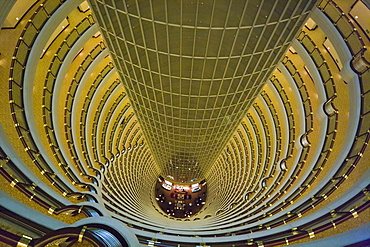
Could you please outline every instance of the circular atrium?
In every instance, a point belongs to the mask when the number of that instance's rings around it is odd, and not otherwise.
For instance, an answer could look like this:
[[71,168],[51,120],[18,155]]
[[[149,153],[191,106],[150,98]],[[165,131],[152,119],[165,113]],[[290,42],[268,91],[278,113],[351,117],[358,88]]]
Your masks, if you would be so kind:
[[221,0],[167,1],[109,0],[10,0],[0,2],[0,74],[1,82],[0,151],[0,246],[108,246],[216,247],[269,246],[366,246],[370,244],[370,211],[369,207],[370,153],[367,147],[370,140],[370,6],[369,0],[260,0],[238,1]]

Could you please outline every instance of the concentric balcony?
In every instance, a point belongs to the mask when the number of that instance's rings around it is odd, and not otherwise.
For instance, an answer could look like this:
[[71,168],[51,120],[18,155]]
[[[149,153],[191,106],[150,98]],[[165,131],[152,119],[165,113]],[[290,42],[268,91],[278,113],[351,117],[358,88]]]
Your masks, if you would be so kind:
[[[229,134],[220,135],[220,150],[210,155],[208,166],[193,154],[177,163],[171,157],[174,145],[161,149],[170,135],[166,135],[156,147],[147,132],[159,127],[157,134],[169,130],[161,121],[171,122],[175,117],[171,115],[157,121],[148,110],[158,109],[155,100],[137,106],[138,98],[130,98],[138,92],[122,86],[137,79],[126,73],[113,46],[111,33],[119,31],[97,26],[96,21],[104,11],[117,13],[133,22],[123,28],[133,34],[130,46],[133,50],[152,52],[163,66],[145,67],[141,60],[130,60],[133,70],[162,78],[162,87],[167,77],[170,87],[176,78],[160,61],[165,56],[175,59],[212,61],[190,49],[190,42],[183,35],[184,53],[171,49],[165,53],[165,46],[152,47],[139,42],[140,31],[170,40],[161,27],[176,28],[194,32],[191,37],[198,38],[198,30],[211,25],[204,21],[195,27],[166,11],[176,3],[144,9],[141,1],[126,2],[121,7],[117,6],[121,1],[97,1],[108,6],[95,15],[85,1],[45,0],[26,4],[16,1],[1,3],[0,79],[2,113],[0,119],[0,205],[1,211],[0,242],[14,246],[41,246],[58,242],[68,245],[119,246],[265,246],[304,244],[320,246],[353,244],[367,239],[369,207],[369,161],[368,146],[370,135],[369,38],[363,18],[369,16],[369,9],[363,1],[324,0],[318,3],[289,41],[281,45],[283,55],[270,60],[271,73],[264,73],[265,78],[255,85],[261,87],[240,116],[240,121]],[[196,198],[203,206],[196,212],[179,217],[162,210],[157,199],[156,182],[160,176],[169,181],[180,180],[176,185],[178,190],[185,186],[178,174],[188,169],[183,178],[193,184],[207,179],[206,200]],[[217,7],[220,2],[214,2],[214,14],[217,20],[239,13],[252,10]],[[236,54],[221,54],[223,48],[236,48],[238,43],[227,47],[214,38],[210,52],[217,54],[220,47],[219,61],[231,61]],[[224,38],[232,38],[225,33],[260,27],[261,23],[238,25],[231,22],[226,25]],[[201,1],[194,1],[192,5],[183,5],[186,16],[197,15],[193,10],[197,5],[202,12]],[[267,19],[256,21],[270,21],[278,17],[266,10]],[[181,109],[182,105],[171,105],[172,96],[163,106]],[[177,93],[161,88],[161,95],[168,91],[182,97],[183,89]],[[220,22],[216,21],[210,30],[217,32]],[[249,55],[270,54],[263,49]],[[209,109],[196,107],[205,117]],[[197,143],[194,135],[183,143]],[[152,25],[146,29],[150,16],[153,9]],[[210,106],[211,116],[219,109]],[[149,86],[138,79],[140,88]],[[194,80],[203,84],[202,78],[194,76]],[[274,3],[270,8],[283,8]],[[295,2],[288,1],[287,10]],[[230,106],[223,100],[222,108]]]

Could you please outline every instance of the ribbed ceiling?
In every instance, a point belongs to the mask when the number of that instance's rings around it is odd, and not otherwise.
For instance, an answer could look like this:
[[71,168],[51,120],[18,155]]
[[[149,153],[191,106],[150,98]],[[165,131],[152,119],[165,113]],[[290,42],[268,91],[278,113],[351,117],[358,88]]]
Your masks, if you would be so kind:
[[203,179],[206,172],[210,170],[213,164],[260,91],[268,78],[306,18],[309,11],[317,1],[219,1],[156,1],[152,2],[134,1],[91,1],[93,9],[121,78],[140,123],[146,139],[162,175],[171,177],[180,182],[189,182],[193,178]]
[[[2,114],[0,120],[0,156],[1,216],[9,212],[29,217],[21,224],[10,216],[1,222],[9,232],[38,238],[56,229],[89,224],[110,224],[132,240],[137,238],[144,244],[193,247],[201,245],[220,246],[277,246],[319,239],[366,225],[369,212],[369,156],[367,147],[370,140],[370,96],[369,41],[360,24],[369,9],[360,1],[321,1],[308,16],[305,10],[306,1],[242,1],[191,2],[169,1],[149,5],[145,2],[96,1],[93,14],[86,1],[46,0],[24,8],[19,20],[0,32],[0,75],[5,83],[0,83]],[[155,199],[155,183],[160,175],[171,175],[181,182],[195,177],[207,180],[207,202],[196,215],[185,219],[172,218],[160,209]],[[246,71],[240,71],[241,65],[256,60],[257,67],[246,66]],[[255,40],[258,46],[248,46],[239,39]],[[180,6],[180,16],[174,14],[175,6]],[[261,34],[254,39],[252,34],[258,29]],[[115,15],[122,23],[111,23]],[[198,98],[195,106],[190,104],[192,98]],[[187,100],[187,105],[180,100],[184,95]],[[169,114],[159,112],[169,107]],[[201,117],[199,122],[189,116]],[[129,30],[130,38],[122,35]],[[200,16],[208,18],[199,23]]]

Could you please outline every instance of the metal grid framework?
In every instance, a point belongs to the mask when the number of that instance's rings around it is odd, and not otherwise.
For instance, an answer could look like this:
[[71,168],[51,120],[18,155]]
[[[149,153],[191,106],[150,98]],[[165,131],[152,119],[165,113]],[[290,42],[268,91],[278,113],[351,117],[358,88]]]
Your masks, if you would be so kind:
[[297,33],[316,1],[290,0],[212,1],[154,1],[90,0],[90,4],[96,16],[108,46],[151,150],[157,163],[162,170],[162,175],[171,175],[176,181],[187,182],[193,178],[202,178],[204,174],[213,164],[258,94],[277,63],[287,49],[289,43]]

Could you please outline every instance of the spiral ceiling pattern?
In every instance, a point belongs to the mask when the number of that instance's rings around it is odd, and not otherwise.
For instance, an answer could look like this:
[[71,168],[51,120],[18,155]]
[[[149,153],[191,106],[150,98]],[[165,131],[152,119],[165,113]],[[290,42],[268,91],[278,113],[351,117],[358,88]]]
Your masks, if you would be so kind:
[[[369,229],[369,193],[370,85],[368,20],[369,8],[365,2],[355,0],[289,1],[246,1],[240,6],[238,1],[187,2],[183,1],[149,2],[141,1],[95,0],[88,3],[81,0],[50,0],[22,2],[14,0],[0,3],[0,75],[1,81],[0,158],[0,241],[11,245],[36,246],[59,243],[67,244],[80,243],[95,246],[273,246],[308,243],[320,246],[353,244],[369,238],[361,231]],[[188,218],[175,218],[165,214],[155,201],[155,184],[159,176],[168,175],[181,182],[195,178],[207,180],[207,201],[198,213]],[[206,100],[205,106],[190,102],[195,95]],[[257,67],[244,65],[255,58]],[[181,16],[174,15],[176,7],[182,9]]]

